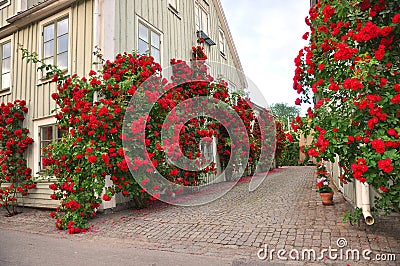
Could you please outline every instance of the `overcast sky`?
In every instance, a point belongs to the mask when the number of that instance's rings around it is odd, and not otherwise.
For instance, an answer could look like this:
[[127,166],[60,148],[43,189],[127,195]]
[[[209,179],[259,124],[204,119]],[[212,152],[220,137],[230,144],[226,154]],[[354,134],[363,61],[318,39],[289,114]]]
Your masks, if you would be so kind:
[[298,96],[296,92],[292,89],[294,72],[294,59],[297,55],[299,50],[308,43],[302,39],[302,35],[309,29],[304,21],[309,9],[309,0],[221,0],[226,17],[245,73],[258,87],[262,92],[268,104],[283,102],[293,105],[295,100]]

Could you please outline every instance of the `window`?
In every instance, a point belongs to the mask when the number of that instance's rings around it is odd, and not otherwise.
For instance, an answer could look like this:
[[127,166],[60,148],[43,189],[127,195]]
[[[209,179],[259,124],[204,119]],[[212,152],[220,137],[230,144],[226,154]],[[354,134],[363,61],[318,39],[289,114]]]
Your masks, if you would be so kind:
[[10,5],[11,1],[10,3],[10,0],[0,0],[0,8],[3,8],[9,5]]
[[236,92],[236,85],[234,83],[228,82],[228,90],[231,92]]
[[9,91],[11,87],[11,63],[12,57],[11,59],[12,48],[11,39],[0,44],[0,48],[1,68],[0,85],[1,83],[0,92],[0,93]]
[[196,2],[195,5],[195,18],[196,30],[199,31],[201,30],[202,31],[206,34],[208,34],[208,15],[207,11]]
[[40,125],[39,130],[40,154],[39,167],[40,170],[44,170],[43,163],[42,163],[44,158],[46,158],[46,153],[42,151],[45,148],[50,144],[61,139],[63,135],[67,134],[67,130],[60,130],[57,125],[53,124],[55,125],[49,125],[41,126]]
[[153,56],[155,61],[159,63],[161,62],[161,54],[160,50],[161,42],[161,34],[156,31],[152,28],[139,21],[138,25],[138,49],[140,54],[147,54]]
[[52,64],[57,65],[60,69],[64,70],[68,69],[68,61],[69,39],[69,19],[64,17],[51,22],[43,26],[42,57],[46,64]]
[[207,68],[207,74],[214,77],[214,72],[212,66],[208,63],[206,62],[204,63]]
[[179,10],[179,0],[168,0],[169,7],[171,7],[174,11],[178,12]]
[[203,142],[200,147],[201,152],[204,156],[207,161],[214,162],[213,144],[213,142]]
[[219,44],[221,55],[225,56],[225,35],[223,31],[221,30],[223,29],[219,29]]

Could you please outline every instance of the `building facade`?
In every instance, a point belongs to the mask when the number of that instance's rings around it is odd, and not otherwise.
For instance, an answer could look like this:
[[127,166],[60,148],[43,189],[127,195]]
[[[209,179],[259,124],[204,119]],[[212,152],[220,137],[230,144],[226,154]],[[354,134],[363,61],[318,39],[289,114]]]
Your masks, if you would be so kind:
[[[23,60],[19,45],[31,52],[36,52],[39,58],[57,65],[67,73],[84,76],[94,67],[93,63],[96,59],[93,53],[98,46],[105,59],[113,59],[117,53],[136,51],[141,54],[151,54],[164,69],[170,65],[170,58],[189,60],[192,55],[191,47],[196,44],[199,37],[205,38],[204,48],[210,62],[216,62],[217,64],[210,63],[210,74],[215,77],[225,79],[233,90],[244,89],[246,85],[240,61],[237,53],[219,0],[6,0],[0,2],[0,57],[1,61],[0,102],[11,102],[17,99],[26,101],[29,109],[24,127],[28,127],[34,140],[33,146],[27,153],[28,166],[33,169],[36,178],[40,177],[41,167],[41,149],[61,137],[62,133],[57,127],[53,111],[56,106],[50,95],[55,92],[55,85],[36,70],[36,66]],[[26,206],[44,207],[51,208],[57,206],[57,202],[50,199],[49,180],[44,177],[31,192],[29,197],[20,201]]]

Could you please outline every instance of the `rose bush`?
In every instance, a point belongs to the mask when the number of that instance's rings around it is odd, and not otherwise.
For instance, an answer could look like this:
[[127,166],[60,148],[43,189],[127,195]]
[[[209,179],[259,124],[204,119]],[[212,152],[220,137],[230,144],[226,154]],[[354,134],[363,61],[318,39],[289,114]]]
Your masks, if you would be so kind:
[[294,80],[294,88],[301,96],[296,101],[296,105],[314,100],[314,109],[309,108],[307,118],[302,119],[298,117],[293,123],[294,129],[301,129],[307,134],[313,133],[314,139],[312,145],[304,150],[308,155],[333,162],[337,153],[340,157],[340,166],[344,172],[341,181],[346,182],[356,179],[367,182],[375,188],[379,194],[376,206],[388,212],[400,210],[400,156],[399,152],[400,114],[400,94],[399,61],[400,45],[399,41],[400,31],[400,6],[398,1],[373,0],[358,0],[354,1],[344,0],[320,0],[317,5],[312,6],[306,22],[310,27],[310,33],[303,35],[305,39],[310,38],[309,44],[301,50],[295,60],[296,68]]
[[33,139],[28,136],[29,130],[22,126],[25,116],[28,111],[25,100],[17,100],[12,103],[1,103],[0,108],[0,206],[5,207],[9,216],[17,214],[18,196],[27,196],[29,190],[35,188],[31,175],[31,169],[27,167],[27,163],[24,157],[25,152],[33,142]]
[[285,131],[284,133],[282,122],[278,121],[275,122],[276,132],[276,148],[275,152],[276,166],[278,167],[283,165],[282,162],[283,157],[286,150],[285,144],[286,136]]
[[[47,154],[42,164],[48,169],[45,175],[58,177],[50,187],[54,192],[51,197],[60,201],[60,205],[51,215],[56,221],[56,228],[67,229],[69,233],[79,233],[88,229],[88,218],[95,216],[102,200],[109,201],[117,193],[132,198],[137,207],[144,207],[149,200],[156,200],[163,196],[173,196],[179,194],[186,186],[202,184],[205,177],[217,171],[216,165],[212,163],[197,172],[179,168],[171,164],[166,158],[178,158],[183,155],[201,162],[205,159],[203,154],[201,141],[211,143],[213,138],[217,138],[217,151],[220,157],[222,168],[226,167],[233,148],[239,149],[238,144],[248,147],[250,154],[248,168],[251,173],[257,164],[261,149],[261,134],[274,134],[276,130],[263,123],[258,122],[248,102],[239,95],[229,93],[226,82],[222,80],[215,81],[207,72],[207,67],[204,61],[207,57],[202,46],[193,47],[193,59],[190,66],[182,60],[171,59],[172,73],[169,81],[161,76],[161,66],[150,56],[124,53],[117,55],[115,60],[102,62],[103,68],[98,71],[90,71],[89,78],[81,78],[76,75],[68,76],[54,66],[44,64],[26,50],[22,49],[24,57],[29,61],[41,63],[40,69],[45,71],[57,85],[57,92],[52,95],[58,106],[56,117],[60,128],[69,129],[69,133],[58,142],[50,145],[43,151]],[[235,127],[237,123],[230,112],[225,112],[226,121],[217,121],[206,116],[201,116],[187,120],[182,127],[170,126],[179,115],[172,110],[182,102],[192,106],[192,98],[207,96],[217,102],[229,104],[242,120],[250,140],[245,143],[232,143],[225,126]],[[176,186],[173,187],[157,182],[151,178],[155,170]],[[151,109],[145,116],[135,117],[147,104],[155,102]],[[172,138],[161,139],[161,129],[174,133]],[[139,104],[133,106],[129,104],[133,96],[140,100]],[[181,153],[174,150],[177,136]],[[112,184],[105,188],[106,178],[110,178]],[[129,122],[125,129],[122,124],[125,117]],[[136,173],[134,178],[129,171],[129,167]],[[146,146],[146,152],[141,151],[140,146]],[[144,133],[139,129],[144,126]],[[233,163],[239,165],[240,160]]]

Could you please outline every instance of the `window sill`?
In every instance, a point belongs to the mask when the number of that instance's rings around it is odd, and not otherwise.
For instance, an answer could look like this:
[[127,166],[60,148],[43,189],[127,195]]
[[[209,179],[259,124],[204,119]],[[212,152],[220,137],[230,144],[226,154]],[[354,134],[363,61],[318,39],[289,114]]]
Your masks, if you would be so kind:
[[44,176],[44,173],[43,172],[40,172],[36,173],[35,183],[52,183],[57,181],[58,179],[54,176]]
[[225,53],[221,51],[220,52],[221,57],[223,57],[226,61],[227,59],[227,57]]
[[169,10],[180,20],[182,19],[178,10],[177,11],[174,7],[169,4],[168,7]]
[[52,80],[50,79],[43,80],[41,78],[36,84],[37,88],[38,86],[42,86],[52,82]]
[[10,5],[11,1],[7,0],[2,0],[4,1],[0,1],[0,9],[2,9]]
[[4,96],[12,94],[11,93],[11,88],[6,88],[8,89],[0,90],[0,96]]
[[[39,78],[37,83],[36,84],[37,88],[39,86],[45,85],[49,83],[52,83],[53,77],[49,78]],[[62,71],[64,75],[69,75],[68,69],[66,69]]]

